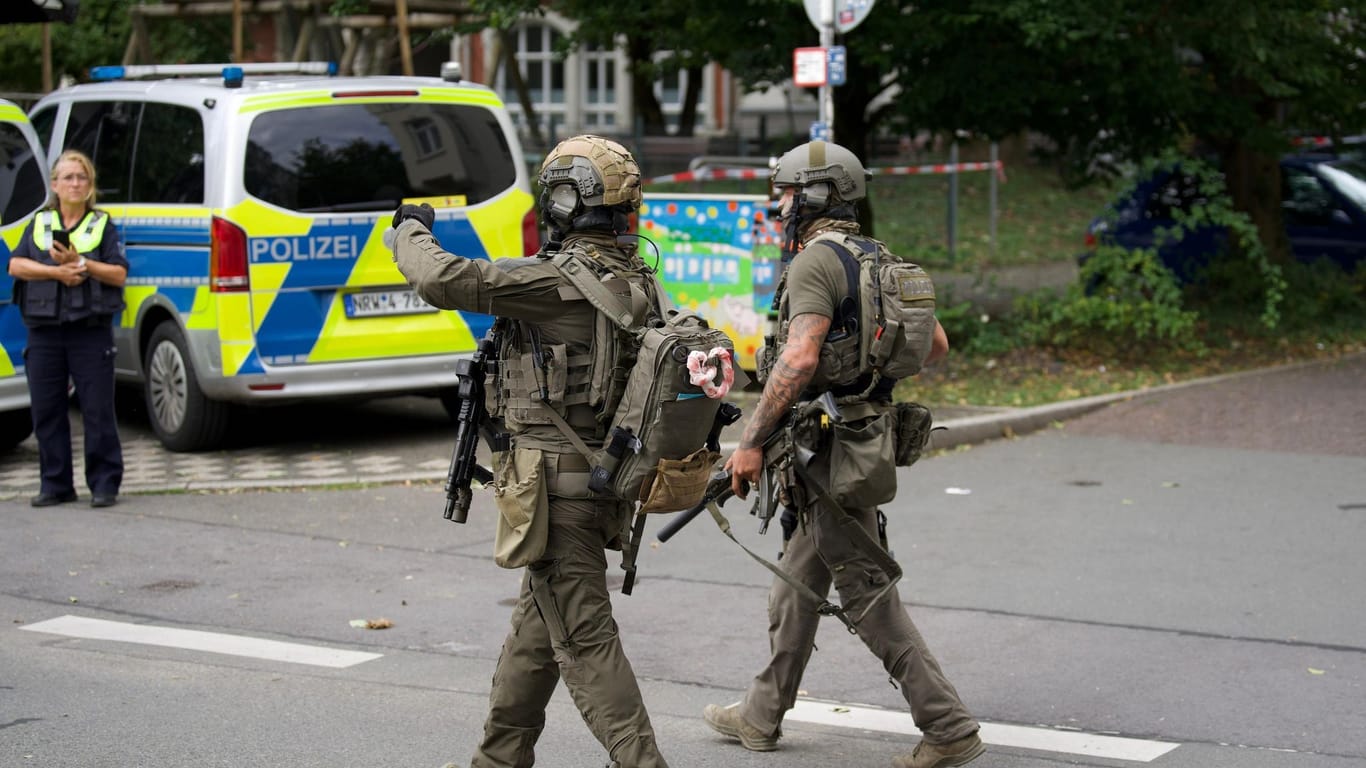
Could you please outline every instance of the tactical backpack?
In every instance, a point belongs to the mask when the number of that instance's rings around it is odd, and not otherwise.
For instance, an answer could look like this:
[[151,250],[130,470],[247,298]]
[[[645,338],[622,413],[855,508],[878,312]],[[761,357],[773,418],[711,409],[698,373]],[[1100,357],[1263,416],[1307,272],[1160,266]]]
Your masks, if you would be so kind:
[[560,428],[588,459],[592,472],[590,487],[629,502],[641,502],[638,513],[670,512],[690,507],[700,499],[713,464],[720,458],[715,435],[722,401],[707,396],[702,387],[692,382],[688,368],[688,356],[699,351],[710,356],[718,349],[733,358],[735,348],[730,338],[694,313],[670,307],[658,282],[654,287],[655,306],[643,326],[636,319],[640,314],[605,286],[596,270],[579,254],[569,251],[557,255],[553,261],[568,280],[627,340],[616,361],[601,361],[594,365],[609,365],[624,377],[619,399],[608,393],[604,410],[611,415],[602,449],[591,452],[566,423]]
[[[807,244],[823,243],[838,255],[845,272],[849,292],[837,308],[820,354],[820,362],[810,385],[819,389],[834,389],[840,396],[865,395],[880,383],[918,374],[931,349],[935,326],[935,294],[932,280],[921,267],[892,255],[881,242],[866,237],[835,232],[822,235]],[[786,273],[777,300],[785,302]],[[785,340],[788,317],[782,317],[781,340]],[[773,353],[766,350],[766,368]]]

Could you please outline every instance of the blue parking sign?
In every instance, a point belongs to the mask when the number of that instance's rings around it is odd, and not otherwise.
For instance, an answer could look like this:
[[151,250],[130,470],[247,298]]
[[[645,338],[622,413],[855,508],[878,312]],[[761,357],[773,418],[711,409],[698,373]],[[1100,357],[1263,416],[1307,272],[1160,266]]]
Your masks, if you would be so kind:
[[847,54],[845,46],[832,46],[827,49],[827,81],[830,86],[839,86],[845,84],[847,69]]
[[822,121],[813,121],[810,126],[809,137],[809,141],[829,141],[830,137],[830,130],[828,124]]

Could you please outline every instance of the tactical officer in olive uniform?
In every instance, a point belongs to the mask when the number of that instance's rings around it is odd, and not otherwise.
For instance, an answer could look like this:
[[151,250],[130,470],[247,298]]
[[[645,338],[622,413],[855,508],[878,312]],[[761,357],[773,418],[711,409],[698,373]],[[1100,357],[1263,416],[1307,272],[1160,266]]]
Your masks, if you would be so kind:
[[548,495],[549,525],[544,552],[529,562],[495,674],[483,739],[473,759],[473,768],[523,768],[534,764],[534,746],[545,725],[545,709],[561,677],[591,731],[620,768],[665,767],[634,675],[619,638],[606,585],[606,549],[618,549],[630,506],[588,490],[590,467],[560,426],[566,424],[587,447],[599,448],[609,418],[600,394],[614,364],[596,360],[595,334],[610,326],[561,273],[551,259],[559,251],[578,251],[621,296],[654,297],[654,281],[634,250],[617,242],[641,202],[640,171],[630,152],[617,143],[597,136],[580,136],[563,141],[546,157],[540,172],[541,212],[552,241],[534,258],[468,259],[443,250],[430,233],[434,217],[431,207],[401,206],[395,217],[394,253],[400,270],[423,298],[437,307],[492,314],[507,326],[499,346],[498,408],[511,435],[511,450],[500,458],[500,507],[514,487],[524,496]]
[[95,209],[96,187],[94,166],[83,153],[68,149],[56,161],[51,174],[52,196],[49,206],[34,215],[9,263],[9,274],[15,278],[15,298],[28,331],[25,357],[35,435],[39,446],[41,489],[30,504],[40,507],[75,501],[69,409],[68,382],[74,383],[84,427],[85,480],[92,494],[91,505],[104,508],[116,503],[124,468],[115,414],[113,321],[124,309],[123,288],[129,266],[107,213]]
[[[838,398],[846,424],[857,426],[890,410],[893,380],[859,380],[841,387],[810,385],[815,381],[842,381],[829,367],[836,356],[822,353],[833,337],[832,324],[850,293],[846,270],[832,240],[868,249],[878,244],[860,235],[854,204],[866,194],[867,173],[854,154],[841,146],[819,141],[801,145],[781,157],[773,173],[773,185],[783,191],[779,207],[791,260],[781,285],[780,332],[777,351],[759,403],[737,449],[728,460],[735,492],[743,498],[747,482],[757,482],[763,465],[762,442],[795,403],[816,399],[829,389]],[[978,728],[916,629],[884,569],[841,530],[838,517],[816,500],[801,511],[802,519],[787,544],[781,564],[788,575],[820,596],[827,595],[833,580],[846,616],[857,617],[856,632],[899,686],[924,737],[913,754],[895,758],[894,767],[927,768],[962,765],[983,753]],[[793,705],[811,653],[820,617],[810,595],[804,595],[783,579],[775,579],[769,597],[771,661],[754,679],[741,703],[729,708],[708,704],[703,716],[712,728],[754,751],[776,750],[783,716]],[[927,362],[938,360],[948,352],[948,340],[931,314],[924,316]],[[872,537],[878,534],[877,506],[850,507],[841,503],[844,513]],[[825,445],[812,463],[827,480],[848,469],[830,461],[834,445]],[[895,494],[894,467],[883,467],[891,473],[887,494]]]

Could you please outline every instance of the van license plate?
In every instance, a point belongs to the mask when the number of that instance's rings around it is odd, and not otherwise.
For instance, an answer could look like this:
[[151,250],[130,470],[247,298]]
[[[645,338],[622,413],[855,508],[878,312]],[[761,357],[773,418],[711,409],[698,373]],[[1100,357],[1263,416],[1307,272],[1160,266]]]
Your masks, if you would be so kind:
[[434,313],[440,310],[426,302],[412,290],[386,290],[343,294],[346,317],[350,318],[427,313]]

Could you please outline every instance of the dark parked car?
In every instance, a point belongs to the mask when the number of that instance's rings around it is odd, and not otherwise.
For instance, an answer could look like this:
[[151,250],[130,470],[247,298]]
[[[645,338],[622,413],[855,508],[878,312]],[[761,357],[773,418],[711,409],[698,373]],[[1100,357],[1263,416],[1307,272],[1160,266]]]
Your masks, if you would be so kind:
[[[1307,263],[1326,258],[1351,272],[1366,258],[1366,161],[1318,154],[1289,155],[1281,160],[1282,182],[1281,204],[1288,236],[1296,260]],[[1189,210],[1204,198],[1195,178],[1177,169],[1157,173],[1137,186],[1131,194],[1113,204],[1113,211],[1092,221],[1085,236],[1088,253],[1100,242],[1113,243],[1130,249],[1155,247],[1161,261],[1183,281],[1190,281],[1226,243],[1227,232],[1215,227],[1196,228],[1175,244],[1159,236],[1160,231],[1177,225],[1172,211]]]

